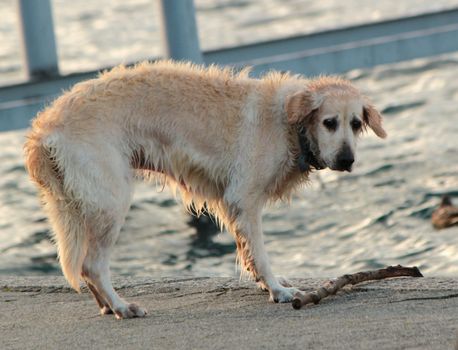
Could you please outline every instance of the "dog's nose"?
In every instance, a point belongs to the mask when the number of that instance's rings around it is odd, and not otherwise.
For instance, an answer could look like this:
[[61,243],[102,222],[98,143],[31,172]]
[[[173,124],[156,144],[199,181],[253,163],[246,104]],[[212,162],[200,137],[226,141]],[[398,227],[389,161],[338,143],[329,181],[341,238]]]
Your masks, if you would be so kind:
[[352,163],[353,164],[355,159],[353,153],[350,148],[351,147],[345,146],[338,155],[336,161],[338,170],[345,171],[351,171],[352,167]]

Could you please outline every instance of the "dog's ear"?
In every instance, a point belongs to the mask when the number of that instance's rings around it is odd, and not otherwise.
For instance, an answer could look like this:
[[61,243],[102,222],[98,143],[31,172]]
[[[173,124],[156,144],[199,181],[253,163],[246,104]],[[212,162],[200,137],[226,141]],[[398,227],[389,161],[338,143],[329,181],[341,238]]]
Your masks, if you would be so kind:
[[366,126],[370,127],[378,137],[382,138],[386,138],[387,134],[385,130],[383,129],[382,124],[382,118],[380,114],[371,103],[366,103],[363,108],[363,120]]
[[285,104],[285,108],[287,116],[288,124],[296,124],[304,120],[320,107],[321,103],[321,99],[314,92],[307,90],[303,90],[292,95],[288,97]]

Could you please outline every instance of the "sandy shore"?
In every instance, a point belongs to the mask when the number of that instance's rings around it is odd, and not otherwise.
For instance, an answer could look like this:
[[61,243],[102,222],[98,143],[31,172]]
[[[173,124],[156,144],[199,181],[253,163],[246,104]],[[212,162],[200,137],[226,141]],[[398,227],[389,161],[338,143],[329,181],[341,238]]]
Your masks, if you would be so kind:
[[[251,283],[229,278],[160,279],[128,278],[116,279],[115,284],[121,295],[146,307],[149,312],[147,318],[118,321],[112,316],[99,316],[93,300],[87,291],[79,295],[72,291],[61,277],[29,277],[1,276],[0,281],[0,331],[3,349],[95,348],[138,349],[267,349],[275,348],[290,349],[452,349],[457,346],[458,328],[458,279],[424,278],[417,279],[403,278],[364,284],[325,300],[319,305],[293,310],[290,304],[272,304],[267,301],[267,295]],[[310,289],[319,285],[320,279],[299,279],[294,281],[297,286]]]

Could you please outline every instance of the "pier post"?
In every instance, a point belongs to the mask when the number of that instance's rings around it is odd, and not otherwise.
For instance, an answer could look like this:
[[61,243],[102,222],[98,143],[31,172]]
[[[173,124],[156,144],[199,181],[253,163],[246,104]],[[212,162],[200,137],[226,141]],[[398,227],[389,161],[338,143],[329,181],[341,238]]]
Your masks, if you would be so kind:
[[51,9],[50,0],[18,0],[19,13],[22,33],[22,41],[27,73],[30,80],[39,80],[59,75],[58,65],[52,15]]
[[195,10],[193,0],[161,0],[160,3],[163,38],[166,56],[178,60],[188,60],[197,63],[203,63],[203,57],[200,50],[195,15]]

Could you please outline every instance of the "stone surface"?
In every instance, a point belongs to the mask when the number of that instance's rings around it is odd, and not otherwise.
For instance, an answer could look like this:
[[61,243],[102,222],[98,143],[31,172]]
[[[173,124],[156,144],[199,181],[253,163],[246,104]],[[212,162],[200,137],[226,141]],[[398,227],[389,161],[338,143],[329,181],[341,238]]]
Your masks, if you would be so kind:
[[[149,314],[144,319],[117,320],[111,315],[100,316],[94,301],[86,289],[81,295],[73,292],[61,277],[15,277],[0,276],[0,328],[1,348],[8,349],[92,348],[133,349],[299,349],[453,349],[457,346],[458,328],[458,279],[424,278],[402,278],[362,284],[325,299],[318,305],[309,306],[295,311],[290,304],[273,304],[268,302],[268,295],[260,290],[252,283],[230,278],[187,278],[179,279],[117,278],[114,282],[120,294],[130,301],[137,302],[148,309]],[[324,280],[312,279],[296,279],[293,284],[307,290],[315,289]]]

